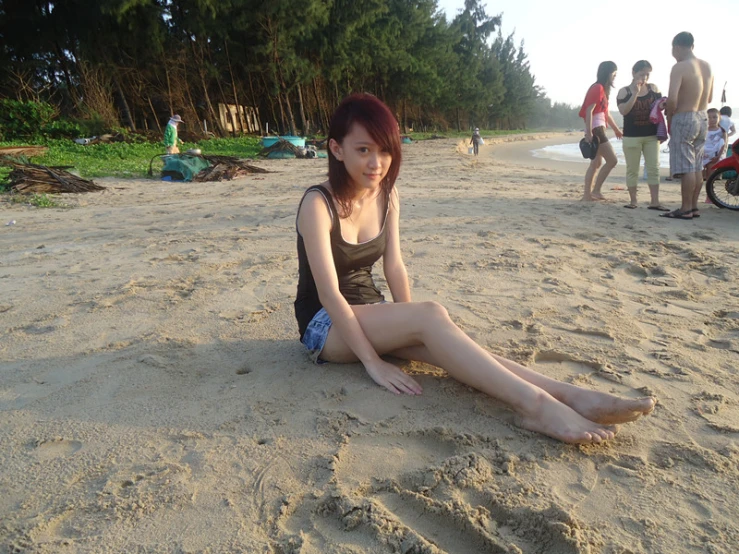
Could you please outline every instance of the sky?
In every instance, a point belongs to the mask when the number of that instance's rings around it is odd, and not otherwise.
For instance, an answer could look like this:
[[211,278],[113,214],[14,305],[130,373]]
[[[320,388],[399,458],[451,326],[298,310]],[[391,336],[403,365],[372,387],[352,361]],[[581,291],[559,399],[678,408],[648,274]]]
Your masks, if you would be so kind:
[[[514,31],[517,45],[522,40],[537,84],[545,89],[547,96],[553,101],[581,105],[588,87],[595,81],[599,63],[610,59],[618,65],[616,89],[631,84],[631,67],[640,59],[647,59],[654,68],[650,79],[665,95],[668,91],[670,70],[675,61],[671,54],[671,40],[679,31],[690,31],[695,37],[694,54],[710,63],[715,74],[714,97],[709,107],[720,107],[721,92],[726,80],[727,102],[736,113],[739,109],[739,62],[730,63],[732,54],[739,56],[735,41],[728,37],[736,36],[739,28],[739,10],[730,7],[736,0],[688,2],[681,0],[667,0],[663,2],[624,0],[612,3],[563,0],[517,0],[485,2],[487,15],[502,15],[502,31],[505,37]],[[438,0],[438,7],[451,20],[464,7],[464,0]],[[720,38],[722,31],[729,31],[725,39]],[[615,91],[610,99],[615,107]]]

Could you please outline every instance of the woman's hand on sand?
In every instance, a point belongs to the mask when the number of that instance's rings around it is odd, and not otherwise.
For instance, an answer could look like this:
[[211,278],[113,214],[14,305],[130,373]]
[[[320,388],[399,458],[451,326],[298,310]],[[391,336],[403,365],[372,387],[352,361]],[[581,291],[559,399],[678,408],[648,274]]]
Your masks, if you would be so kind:
[[386,388],[395,394],[401,394],[418,395],[422,394],[422,388],[415,380],[406,374],[396,366],[379,358],[378,361],[365,365],[365,368],[372,379],[378,384]]

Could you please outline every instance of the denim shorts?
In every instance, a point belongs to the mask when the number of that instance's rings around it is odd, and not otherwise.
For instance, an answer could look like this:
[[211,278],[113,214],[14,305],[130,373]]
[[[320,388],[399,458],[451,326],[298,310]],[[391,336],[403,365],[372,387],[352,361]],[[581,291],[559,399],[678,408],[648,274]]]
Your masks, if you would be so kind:
[[310,359],[315,363],[320,364],[327,363],[319,357],[325,345],[332,322],[325,308],[321,308],[312,319],[308,325],[301,341],[308,351]]
[[[301,341],[308,351],[309,357],[314,363],[319,364],[329,363],[319,358],[325,345],[329,331],[332,325],[330,317],[324,308],[321,308],[312,319],[308,325]],[[385,299],[375,304],[383,304],[388,303]]]

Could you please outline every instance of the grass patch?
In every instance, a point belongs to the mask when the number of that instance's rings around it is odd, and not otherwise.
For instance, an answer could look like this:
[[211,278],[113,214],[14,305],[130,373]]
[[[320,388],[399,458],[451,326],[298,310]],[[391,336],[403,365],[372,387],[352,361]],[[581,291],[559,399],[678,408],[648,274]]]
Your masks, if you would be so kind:
[[23,204],[33,206],[40,208],[68,208],[69,206],[60,202],[57,202],[55,198],[45,194],[32,194],[8,194],[7,199],[10,203],[19,204]]
[[[107,177],[141,178],[146,176],[151,159],[158,154],[164,154],[166,149],[159,143],[121,143],[99,144],[84,146],[78,144],[71,140],[49,140],[42,143],[50,148],[45,155],[33,157],[31,163],[49,166],[73,166],[76,173],[84,178]],[[182,152],[191,148],[200,148],[205,155],[224,155],[245,158],[253,158],[261,149],[258,137],[227,138],[206,140],[195,143],[187,143],[181,148]],[[0,146],[17,146],[29,143],[15,141],[8,143],[0,143]],[[4,178],[6,182],[9,170],[3,174],[4,168],[0,168],[0,187]]]

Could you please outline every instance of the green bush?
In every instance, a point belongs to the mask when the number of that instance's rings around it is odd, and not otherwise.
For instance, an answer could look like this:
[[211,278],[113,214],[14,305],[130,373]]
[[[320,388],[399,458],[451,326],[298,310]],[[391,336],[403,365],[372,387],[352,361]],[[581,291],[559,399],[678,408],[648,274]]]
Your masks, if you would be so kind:
[[37,138],[43,134],[42,130],[51,124],[57,112],[55,107],[47,103],[5,99],[0,101],[0,132],[5,140]]
[[77,138],[83,135],[83,128],[76,122],[65,120],[56,120],[42,128],[42,135],[51,139],[72,138]]
[[86,110],[83,118],[77,120],[77,124],[81,127],[81,136],[88,137],[99,136],[110,131],[109,125],[105,121],[104,119],[98,112]]
[[84,135],[91,136],[102,132],[87,133],[90,130],[99,131],[99,118],[77,121],[62,119],[57,119],[57,110],[53,105],[46,103],[4,99],[0,101],[0,141],[10,141],[17,140],[29,142],[40,142],[46,139],[76,138]]

